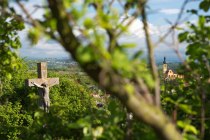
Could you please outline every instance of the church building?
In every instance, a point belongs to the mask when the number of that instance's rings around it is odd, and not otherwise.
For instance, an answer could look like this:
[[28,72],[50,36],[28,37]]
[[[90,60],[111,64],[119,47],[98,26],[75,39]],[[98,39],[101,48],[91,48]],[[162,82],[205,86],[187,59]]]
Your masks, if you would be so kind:
[[163,68],[163,76],[165,80],[173,80],[177,78],[180,78],[181,79],[185,77],[182,75],[176,74],[172,69],[168,69],[168,64],[166,62],[166,57],[164,57],[163,66],[162,70]]

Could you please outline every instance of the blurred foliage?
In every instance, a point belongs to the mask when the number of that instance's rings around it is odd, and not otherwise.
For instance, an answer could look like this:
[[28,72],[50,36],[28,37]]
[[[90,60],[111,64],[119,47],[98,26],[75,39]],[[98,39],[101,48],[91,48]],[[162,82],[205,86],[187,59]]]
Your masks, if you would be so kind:
[[8,6],[7,1],[1,1],[0,11],[0,61],[0,80],[2,80],[2,78],[6,78],[11,79],[11,73],[14,69],[18,69],[20,67],[19,58],[17,55],[16,50],[18,50],[21,46],[20,39],[19,41],[18,31],[20,31],[24,29],[24,24],[20,16],[16,14],[13,8],[6,7]]

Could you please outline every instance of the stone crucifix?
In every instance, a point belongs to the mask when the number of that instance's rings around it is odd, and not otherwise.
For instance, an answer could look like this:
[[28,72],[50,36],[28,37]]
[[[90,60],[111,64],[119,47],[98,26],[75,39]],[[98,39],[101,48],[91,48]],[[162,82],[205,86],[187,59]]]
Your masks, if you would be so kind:
[[38,93],[40,97],[39,102],[40,109],[41,108],[43,108],[45,112],[49,112],[50,103],[49,92],[49,87],[51,87],[55,85],[59,84],[59,78],[47,78],[47,63],[45,62],[40,62],[42,63],[37,63],[37,68],[38,78],[36,79],[27,79],[26,82],[26,86],[32,87],[30,86],[36,86],[38,89]]

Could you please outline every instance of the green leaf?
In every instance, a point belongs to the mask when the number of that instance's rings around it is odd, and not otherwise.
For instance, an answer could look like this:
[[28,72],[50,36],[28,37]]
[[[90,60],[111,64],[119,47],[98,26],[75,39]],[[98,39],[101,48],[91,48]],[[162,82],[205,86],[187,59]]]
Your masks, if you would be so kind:
[[135,90],[132,84],[127,84],[125,85],[125,89],[129,94],[133,94]]
[[88,63],[96,59],[95,58],[94,56],[95,56],[93,51],[92,48],[88,47],[80,47],[77,49],[77,53],[78,55],[77,56],[79,61],[82,63]]
[[84,22],[84,26],[88,29],[95,27],[94,26],[94,24],[93,19],[87,18],[86,18]]
[[186,31],[187,32],[180,33],[178,36],[180,42],[182,42],[186,41],[187,37],[189,33]]
[[205,27],[206,20],[204,16],[200,16],[199,18],[199,22],[198,23],[200,28],[203,29],[204,25]]
[[175,104],[175,101],[169,97],[165,97],[165,99],[164,100],[173,104]]
[[185,125],[184,121],[177,121],[177,125],[182,128],[184,128]]
[[133,55],[133,59],[138,59],[142,56],[143,52],[141,49],[140,51],[138,51]]
[[183,130],[186,134],[188,132],[189,134],[189,132],[194,134],[197,135],[198,134],[198,130],[192,125],[191,126],[190,121],[186,120],[187,121],[183,121],[179,120],[178,122],[177,120],[177,125],[181,128],[183,128]]
[[192,10],[188,10],[186,11],[196,15],[198,14],[198,11],[194,9],[190,9]]
[[119,47],[126,48],[135,48],[136,46],[136,44],[134,43],[125,43],[127,44],[123,44]]
[[186,104],[178,104],[178,107],[186,113],[191,114],[195,114],[197,113],[193,111],[191,106]]
[[33,28],[31,29],[30,29],[28,33],[28,37],[31,41],[32,44],[37,44],[39,40],[40,36],[40,30],[37,28]]
[[11,78],[12,80],[12,76],[11,73],[6,73],[6,78],[10,80]]
[[204,0],[200,3],[199,8],[205,11],[206,12],[209,10],[210,6],[210,2],[206,0]]
[[186,132],[191,132],[196,135],[198,134],[198,130],[193,126],[191,125],[187,125],[185,129]]

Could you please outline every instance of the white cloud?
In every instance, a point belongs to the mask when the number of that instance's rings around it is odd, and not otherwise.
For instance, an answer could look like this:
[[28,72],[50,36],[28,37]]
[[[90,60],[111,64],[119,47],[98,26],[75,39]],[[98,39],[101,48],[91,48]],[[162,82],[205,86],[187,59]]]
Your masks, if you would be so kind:
[[180,11],[180,9],[174,9],[176,8],[172,9],[162,9],[158,12],[168,15],[178,14]]
[[[143,38],[145,37],[144,33],[143,24],[141,20],[137,18],[134,19],[134,17],[127,15],[129,16],[123,16],[120,18],[120,22],[122,22],[122,24],[126,26],[128,25],[128,33],[132,35],[136,35],[139,38]],[[149,31],[150,35],[157,34],[157,30],[155,26],[154,26],[150,23],[148,23],[149,27]],[[130,25],[129,22],[130,22],[132,21],[132,22]]]
[[19,51],[20,56],[24,57],[37,58],[46,58],[63,57],[69,57],[69,53],[66,52],[62,46],[58,43],[54,41],[50,40],[48,40],[45,38],[40,39],[38,43],[36,45],[32,45],[27,37],[27,29],[26,29],[19,33],[22,44],[22,48]]
[[[38,1],[23,2],[21,3],[23,4],[25,8],[31,16],[32,18],[37,19],[43,19],[43,14],[44,16],[45,10],[43,8],[39,8],[35,7],[38,5],[40,6],[44,5],[42,1],[40,0],[36,0]],[[17,14],[19,14],[25,18],[26,18],[26,15],[18,5],[16,2],[11,2],[9,3],[11,7],[13,7],[16,11]]]
[[50,42],[49,44],[49,42],[45,40],[41,40],[37,45],[31,47],[29,42],[25,42],[23,45],[23,48],[19,51],[21,52],[19,52],[21,56],[25,57],[26,55],[26,57],[35,58],[46,58],[63,57],[69,57],[69,53],[67,53],[61,45],[55,42]]

